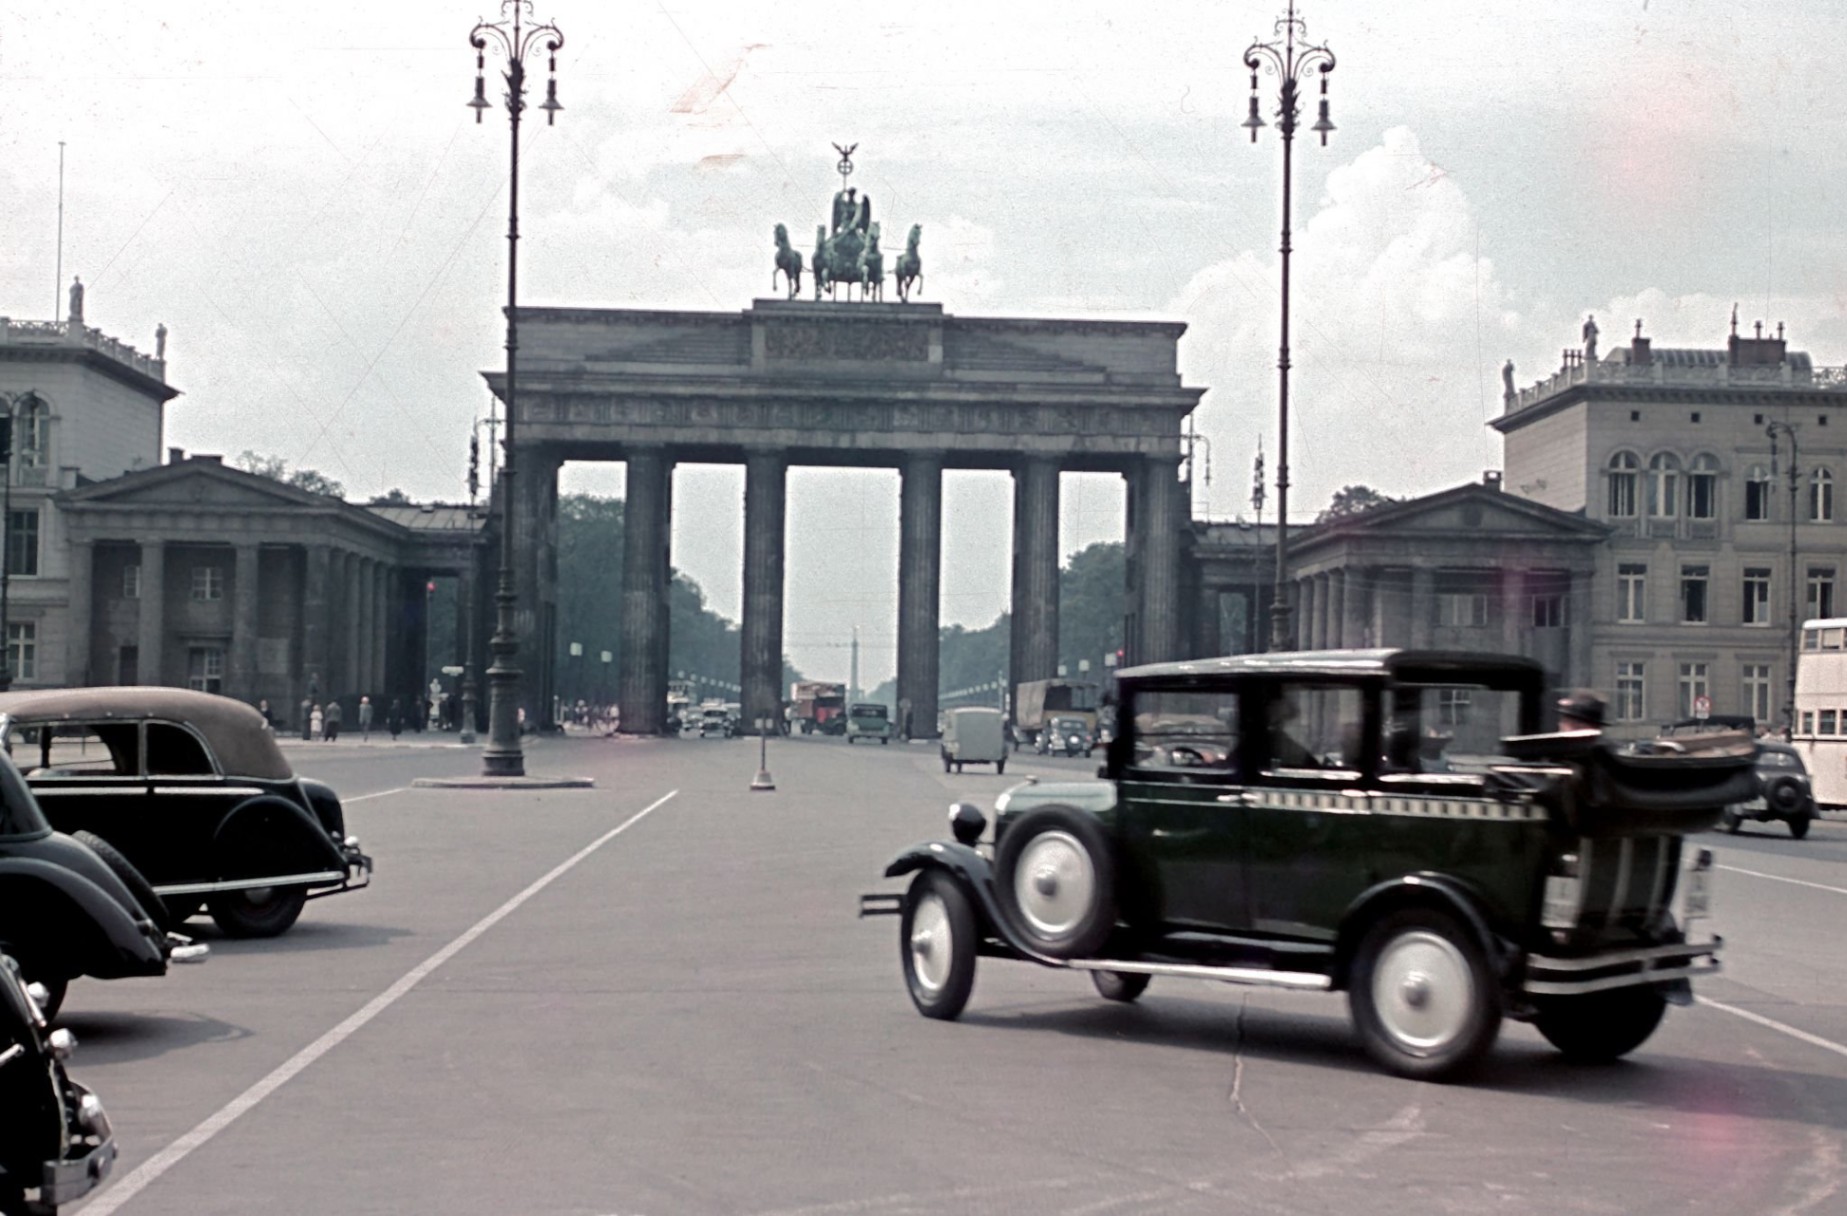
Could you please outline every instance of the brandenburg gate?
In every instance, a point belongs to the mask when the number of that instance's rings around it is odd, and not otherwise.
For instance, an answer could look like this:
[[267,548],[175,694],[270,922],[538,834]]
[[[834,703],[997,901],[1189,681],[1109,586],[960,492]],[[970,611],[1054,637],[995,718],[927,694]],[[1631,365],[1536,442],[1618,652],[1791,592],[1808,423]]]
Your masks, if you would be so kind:
[[[901,475],[897,685],[900,702],[909,701],[913,735],[933,735],[937,717],[942,480],[945,469],[1007,470],[1014,478],[1011,683],[1054,676],[1058,653],[1060,472],[1118,473],[1126,480],[1129,566],[1124,635],[1129,663],[1181,657],[1181,543],[1190,515],[1178,477],[1184,420],[1205,390],[1182,385],[1175,360],[1183,323],[953,316],[936,303],[762,299],[736,313],[521,307],[515,494],[519,652],[529,716],[550,717],[555,649],[557,472],[563,461],[622,461],[628,464],[619,697],[624,730],[657,732],[666,714],[671,484],[676,462],[741,464],[746,468],[741,669],[745,720],[781,715],[786,479],[791,465],[895,467]],[[504,399],[504,374],[488,372],[488,384]]]

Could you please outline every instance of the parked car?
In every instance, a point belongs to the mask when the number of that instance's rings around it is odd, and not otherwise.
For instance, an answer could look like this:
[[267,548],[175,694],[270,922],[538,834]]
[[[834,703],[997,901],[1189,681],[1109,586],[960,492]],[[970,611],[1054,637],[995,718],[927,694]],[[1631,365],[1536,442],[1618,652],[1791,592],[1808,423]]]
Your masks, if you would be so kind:
[[368,886],[373,862],[347,833],[340,799],[325,783],[295,776],[258,711],[233,699],[189,690],[144,686],[0,694],[0,737],[53,827],[69,833],[88,832],[91,846],[106,858],[114,854],[147,879],[157,914],[172,928],[205,908],[223,931],[237,937],[277,936],[294,924],[307,900]]
[[1725,807],[1720,821],[1728,832],[1737,833],[1745,820],[1768,821],[1783,820],[1795,839],[1805,838],[1817,812],[1809,775],[1796,748],[1784,742],[1766,739],[1758,741],[1754,769],[1757,784],[1752,797]]
[[64,1066],[77,1044],[68,1029],[51,1029],[41,999],[47,995],[42,986],[26,983],[15,960],[0,953],[0,1213],[54,1216],[58,1208],[92,1191],[108,1177],[118,1154],[111,1126],[100,1101],[89,1090],[69,1077]]
[[1041,754],[1053,754],[1069,756],[1091,756],[1095,743],[1087,720],[1079,717],[1053,717],[1039,731],[1035,749]]
[[1547,732],[1545,670],[1529,658],[1431,651],[1371,650],[1250,656],[1139,667],[1120,673],[1116,732],[1101,780],[1017,785],[1000,797],[992,842],[982,844],[987,818],[970,803],[952,809],[952,839],[913,846],[886,866],[886,877],[912,876],[905,893],[862,896],[861,912],[900,915],[899,961],[913,1004],[925,1017],[953,1019],[966,1007],[979,954],[1089,972],[1102,997],[1133,1002],[1156,975],[1346,994],[1365,1050],[1389,1072],[1433,1080],[1457,1075],[1487,1054],[1505,1017],[1530,1021],[1560,1050],[1576,1059],[1612,1060],[1643,1044],[1670,1004],[1691,1001],[1690,979],[1717,971],[1720,939],[1693,931],[1707,911],[1711,853],[1684,843],[1752,788],[1752,748],[1719,744],[1660,756],[1628,753],[1591,732]]
[[80,839],[54,831],[14,764],[0,755],[0,950],[16,959],[27,979],[43,987],[41,1005],[46,1016],[54,1015],[62,1005],[70,980],[82,976],[108,979],[165,974],[169,962],[199,961],[208,949],[164,931],[157,922],[159,902],[140,875],[117,854],[108,861]]
[[850,744],[862,738],[875,739],[883,745],[888,744],[892,734],[892,726],[888,707],[881,703],[854,703],[848,708],[846,736]]
[[944,771],[961,772],[966,763],[993,763],[997,774],[1004,773],[1007,753],[1006,727],[1002,714],[998,709],[980,707],[959,707],[943,711],[940,748]]

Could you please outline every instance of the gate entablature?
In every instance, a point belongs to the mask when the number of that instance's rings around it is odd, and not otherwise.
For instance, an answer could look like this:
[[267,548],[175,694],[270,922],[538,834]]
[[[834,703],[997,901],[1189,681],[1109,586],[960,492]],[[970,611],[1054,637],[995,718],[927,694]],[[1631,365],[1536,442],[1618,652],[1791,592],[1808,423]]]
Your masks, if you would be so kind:
[[[1205,390],[1182,385],[1176,364],[1182,323],[955,317],[933,304],[892,305],[760,300],[741,313],[521,308],[520,446],[544,446],[572,459],[616,459],[629,445],[648,444],[711,455],[762,449],[786,450],[793,462],[891,464],[920,449],[941,449],[952,466],[1009,467],[1024,454],[1058,457],[1066,468],[1122,471],[1139,456],[1179,457],[1183,422]],[[489,387],[501,392],[501,375],[488,372]]]

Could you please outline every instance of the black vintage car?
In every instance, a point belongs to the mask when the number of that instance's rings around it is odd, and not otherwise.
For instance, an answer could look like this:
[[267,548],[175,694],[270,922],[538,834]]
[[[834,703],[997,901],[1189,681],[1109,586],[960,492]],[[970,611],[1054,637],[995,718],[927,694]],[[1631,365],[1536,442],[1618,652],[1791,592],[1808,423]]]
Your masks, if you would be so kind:
[[1726,806],[1721,822],[1728,832],[1737,833],[1745,820],[1783,820],[1795,839],[1805,838],[1817,812],[1810,779],[1799,751],[1789,744],[1775,740],[1757,740],[1756,787],[1748,800]]
[[107,1178],[118,1155],[112,1128],[99,1100],[64,1070],[77,1042],[67,1029],[51,1029],[43,1006],[44,988],[26,983],[15,960],[0,952],[0,1215],[53,1216],[60,1205],[77,1200],[95,1189]]
[[366,886],[373,862],[347,833],[339,797],[326,784],[295,776],[260,713],[231,698],[165,687],[122,687],[0,694],[0,737],[54,828],[77,834],[126,875],[138,871],[151,889],[137,893],[175,927],[205,907],[224,933],[244,937],[274,936],[294,925],[306,900]]
[[983,845],[984,816],[970,804],[952,809],[953,839],[909,848],[886,867],[887,877],[914,875],[906,893],[863,896],[862,912],[900,914],[900,962],[914,1006],[927,1017],[956,1018],[970,995],[979,954],[1088,971],[1104,998],[1132,1002],[1156,975],[1346,993],[1364,1046],[1385,1069],[1432,1080],[1457,1074],[1489,1051],[1504,1017],[1532,1021],[1557,1048],[1579,1059],[1614,1059],[1641,1045],[1657,1027],[1667,1003],[1690,1001],[1690,978],[1717,970],[1720,939],[1691,932],[1706,911],[1710,852],[1683,848],[1686,835],[1710,827],[1752,782],[1750,746],[1683,748],[1675,754],[1628,755],[1593,732],[1545,733],[1546,673],[1530,659],[1458,653],[1375,650],[1265,655],[1139,667],[1120,673],[1117,728],[1100,781],[1017,785],[1000,798],[993,842]]

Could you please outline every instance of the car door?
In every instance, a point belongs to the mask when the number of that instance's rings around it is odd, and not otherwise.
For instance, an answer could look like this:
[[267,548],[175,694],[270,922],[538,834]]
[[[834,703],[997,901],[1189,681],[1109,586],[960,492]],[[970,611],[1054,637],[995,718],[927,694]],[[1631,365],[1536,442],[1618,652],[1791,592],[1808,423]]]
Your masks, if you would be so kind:
[[1238,932],[1248,927],[1249,917],[1243,852],[1246,832],[1241,756],[1239,694],[1235,686],[1221,683],[1216,686],[1139,687],[1129,691],[1117,719],[1127,735],[1115,745],[1124,760],[1118,784],[1123,855],[1134,876],[1124,889],[1143,892],[1148,906],[1123,909],[1129,919],[1166,931]]
[[190,726],[168,721],[149,721],[145,727],[144,744],[152,813],[161,834],[161,876],[148,875],[157,887],[165,883],[200,883],[222,878],[248,878],[264,876],[256,873],[219,873],[223,866],[216,844],[218,830],[235,806],[267,791],[251,782],[223,777],[203,739]]
[[67,834],[85,829],[103,838],[146,874],[151,872],[146,860],[157,847],[157,833],[149,819],[147,786],[141,775],[139,723],[108,721],[14,722],[8,732],[8,749],[54,828]]

